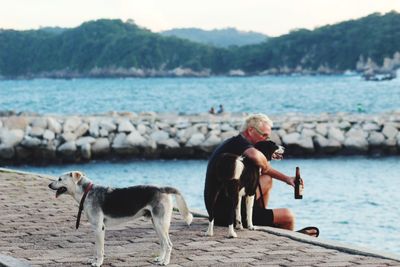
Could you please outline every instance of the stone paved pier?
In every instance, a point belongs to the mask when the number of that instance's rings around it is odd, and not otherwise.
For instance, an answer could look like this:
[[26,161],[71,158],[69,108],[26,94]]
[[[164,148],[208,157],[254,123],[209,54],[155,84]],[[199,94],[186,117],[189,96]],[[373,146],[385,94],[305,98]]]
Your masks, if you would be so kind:
[[[87,266],[87,260],[92,256],[94,248],[94,236],[84,215],[79,230],[75,230],[75,223],[78,205],[71,197],[65,196],[55,199],[54,192],[47,188],[51,178],[32,174],[15,173],[0,169],[0,266]],[[207,219],[199,217],[195,218],[192,225],[188,228],[176,213],[174,215],[170,232],[173,248],[170,266],[322,266],[400,266],[400,257],[372,252],[310,237],[296,233],[266,227],[259,231],[238,231],[238,239],[226,238],[227,228],[216,227],[214,237],[207,237],[203,234],[207,226]],[[106,230],[105,255],[104,266],[153,266],[152,260],[159,248],[158,240],[149,220],[139,219],[126,225]],[[17,260],[13,262],[10,257]]]

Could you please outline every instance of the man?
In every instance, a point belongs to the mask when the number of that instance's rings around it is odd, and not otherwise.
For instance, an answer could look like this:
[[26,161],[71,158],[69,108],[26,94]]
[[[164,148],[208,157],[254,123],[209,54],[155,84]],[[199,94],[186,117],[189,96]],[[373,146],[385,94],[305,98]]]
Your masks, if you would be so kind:
[[[262,141],[267,140],[271,134],[273,123],[265,114],[253,114],[246,119],[242,127],[240,134],[225,141],[217,147],[211,156],[208,163],[205,186],[205,200],[210,192],[209,188],[214,188],[216,174],[213,173],[213,167],[219,155],[226,153],[230,153],[238,155],[242,155],[253,160],[255,164],[261,168],[260,183],[262,193],[258,188],[256,192],[255,203],[253,209],[253,224],[258,225],[271,226],[290,230],[294,230],[295,219],[294,214],[288,208],[267,209],[271,188],[272,190],[273,179],[277,179],[294,187],[294,183],[295,177],[288,176],[272,168],[264,155],[252,145]],[[226,225],[226,219],[229,202],[224,194],[219,194],[215,206],[214,212],[216,225]],[[300,232],[316,236],[318,235],[318,229],[312,227]],[[262,208],[259,203],[266,205]],[[206,201],[206,208],[209,209]],[[258,201],[261,197],[263,201]]]

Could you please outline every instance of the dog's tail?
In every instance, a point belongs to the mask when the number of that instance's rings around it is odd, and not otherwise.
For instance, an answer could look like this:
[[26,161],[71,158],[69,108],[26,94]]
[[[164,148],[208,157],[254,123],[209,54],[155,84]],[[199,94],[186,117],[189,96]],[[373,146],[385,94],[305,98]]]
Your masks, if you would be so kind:
[[190,212],[186,202],[181,193],[176,189],[172,187],[164,187],[163,186],[162,191],[169,194],[173,194],[175,197],[178,208],[181,215],[185,222],[189,225],[190,225],[193,219],[193,215]]

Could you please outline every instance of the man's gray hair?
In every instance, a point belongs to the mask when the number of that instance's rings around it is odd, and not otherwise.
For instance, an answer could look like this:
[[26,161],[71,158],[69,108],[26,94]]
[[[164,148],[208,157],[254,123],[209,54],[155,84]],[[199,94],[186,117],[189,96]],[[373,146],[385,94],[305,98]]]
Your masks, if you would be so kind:
[[266,123],[268,125],[272,128],[273,126],[273,122],[268,116],[264,114],[259,113],[257,114],[253,114],[248,116],[243,124],[241,128],[241,132],[243,132],[250,127],[255,127],[259,128],[260,127],[262,123]]

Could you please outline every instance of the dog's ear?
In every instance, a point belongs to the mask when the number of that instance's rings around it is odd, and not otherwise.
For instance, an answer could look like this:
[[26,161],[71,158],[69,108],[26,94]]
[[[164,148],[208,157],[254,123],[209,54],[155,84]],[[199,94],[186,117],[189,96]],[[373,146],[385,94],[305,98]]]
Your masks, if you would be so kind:
[[71,174],[69,175],[71,175],[73,179],[76,184],[80,181],[83,176],[83,174],[82,173],[78,171],[73,171],[75,172],[71,172]]

